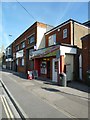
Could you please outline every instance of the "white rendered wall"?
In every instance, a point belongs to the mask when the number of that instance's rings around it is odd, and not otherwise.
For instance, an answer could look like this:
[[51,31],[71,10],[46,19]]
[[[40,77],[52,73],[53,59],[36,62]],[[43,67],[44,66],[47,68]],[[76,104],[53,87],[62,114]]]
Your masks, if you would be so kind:
[[44,33],[46,32],[46,28],[42,28],[38,26],[37,29],[37,46],[36,44],[37,48],[38,49],[46,47],[45,46],[45,40]]

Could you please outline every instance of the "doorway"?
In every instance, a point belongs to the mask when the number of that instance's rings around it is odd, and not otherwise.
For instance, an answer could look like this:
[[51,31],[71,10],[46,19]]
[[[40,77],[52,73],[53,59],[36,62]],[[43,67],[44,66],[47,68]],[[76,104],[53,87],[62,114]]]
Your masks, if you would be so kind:
[[53,67],[52,72],[52,79],[53,77],[52,81],[54,82],[58,82],[58,60],[57,59],[53,59],[52,62],[52,69]]
[[51,79],[50,78],[50,61],[47,61],[47,78]]
[[67,81],[72,81],[73,79],[73,55],[66,54],[65,60],[66,68]]

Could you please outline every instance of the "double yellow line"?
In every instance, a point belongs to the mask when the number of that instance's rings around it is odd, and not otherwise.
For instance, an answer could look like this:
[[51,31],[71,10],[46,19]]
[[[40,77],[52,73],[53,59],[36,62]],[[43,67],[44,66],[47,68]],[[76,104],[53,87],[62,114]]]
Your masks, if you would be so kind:
[[14,119],[14,116],[9,106],[5,97],[6,96],[1,96],[1,100],[6,114],[7,118],[12,119]]

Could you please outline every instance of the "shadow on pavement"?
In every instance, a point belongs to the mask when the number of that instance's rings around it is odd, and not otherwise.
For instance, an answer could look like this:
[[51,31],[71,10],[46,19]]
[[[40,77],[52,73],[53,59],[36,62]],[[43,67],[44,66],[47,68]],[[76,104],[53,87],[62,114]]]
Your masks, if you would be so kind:
[[[68,87],[79,90],[83,92],[90,93],[90,87],[87,87],[89,86],[81,82],[77,81],[69,81],[71,82],[67,82],[67,87]],[[36,80],[41,81],[43,81],[44,84],[53,85],[63,87],[57,84],[59,83],[52,82],[50,79],[43,78],[39,78]]]
[[83,83],[81,82],[75,81],[71,81],[73,82],[68,82],[68,85],[67,86],[71,88],[79,90],[85,92],[89,93],[90,92],[89,88],[90,90],[90,87],[89,87]]
[[87,98],[82,96],[73,94],[72,92],[70,93],[69,93],[55,89],[53,88],[41,87],[43,89],[47,91],[54,92],[59,92],[63,94],[69,95],[70,96],[74,96],[87,99]]
[[41,88],[51,92],[61,92],[59,90],[52,88],[41,87]]

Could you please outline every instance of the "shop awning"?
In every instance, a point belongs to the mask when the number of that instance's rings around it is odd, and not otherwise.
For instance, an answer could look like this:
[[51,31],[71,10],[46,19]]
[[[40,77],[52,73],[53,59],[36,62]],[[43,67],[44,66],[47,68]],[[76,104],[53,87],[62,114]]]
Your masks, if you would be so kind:
[[56,56],[57,51],[60,49],[60,45],[56,45],[51,47],[41,49],[36,51],[32,52],[32,54],[31,58],[40,58],[45,57]]

